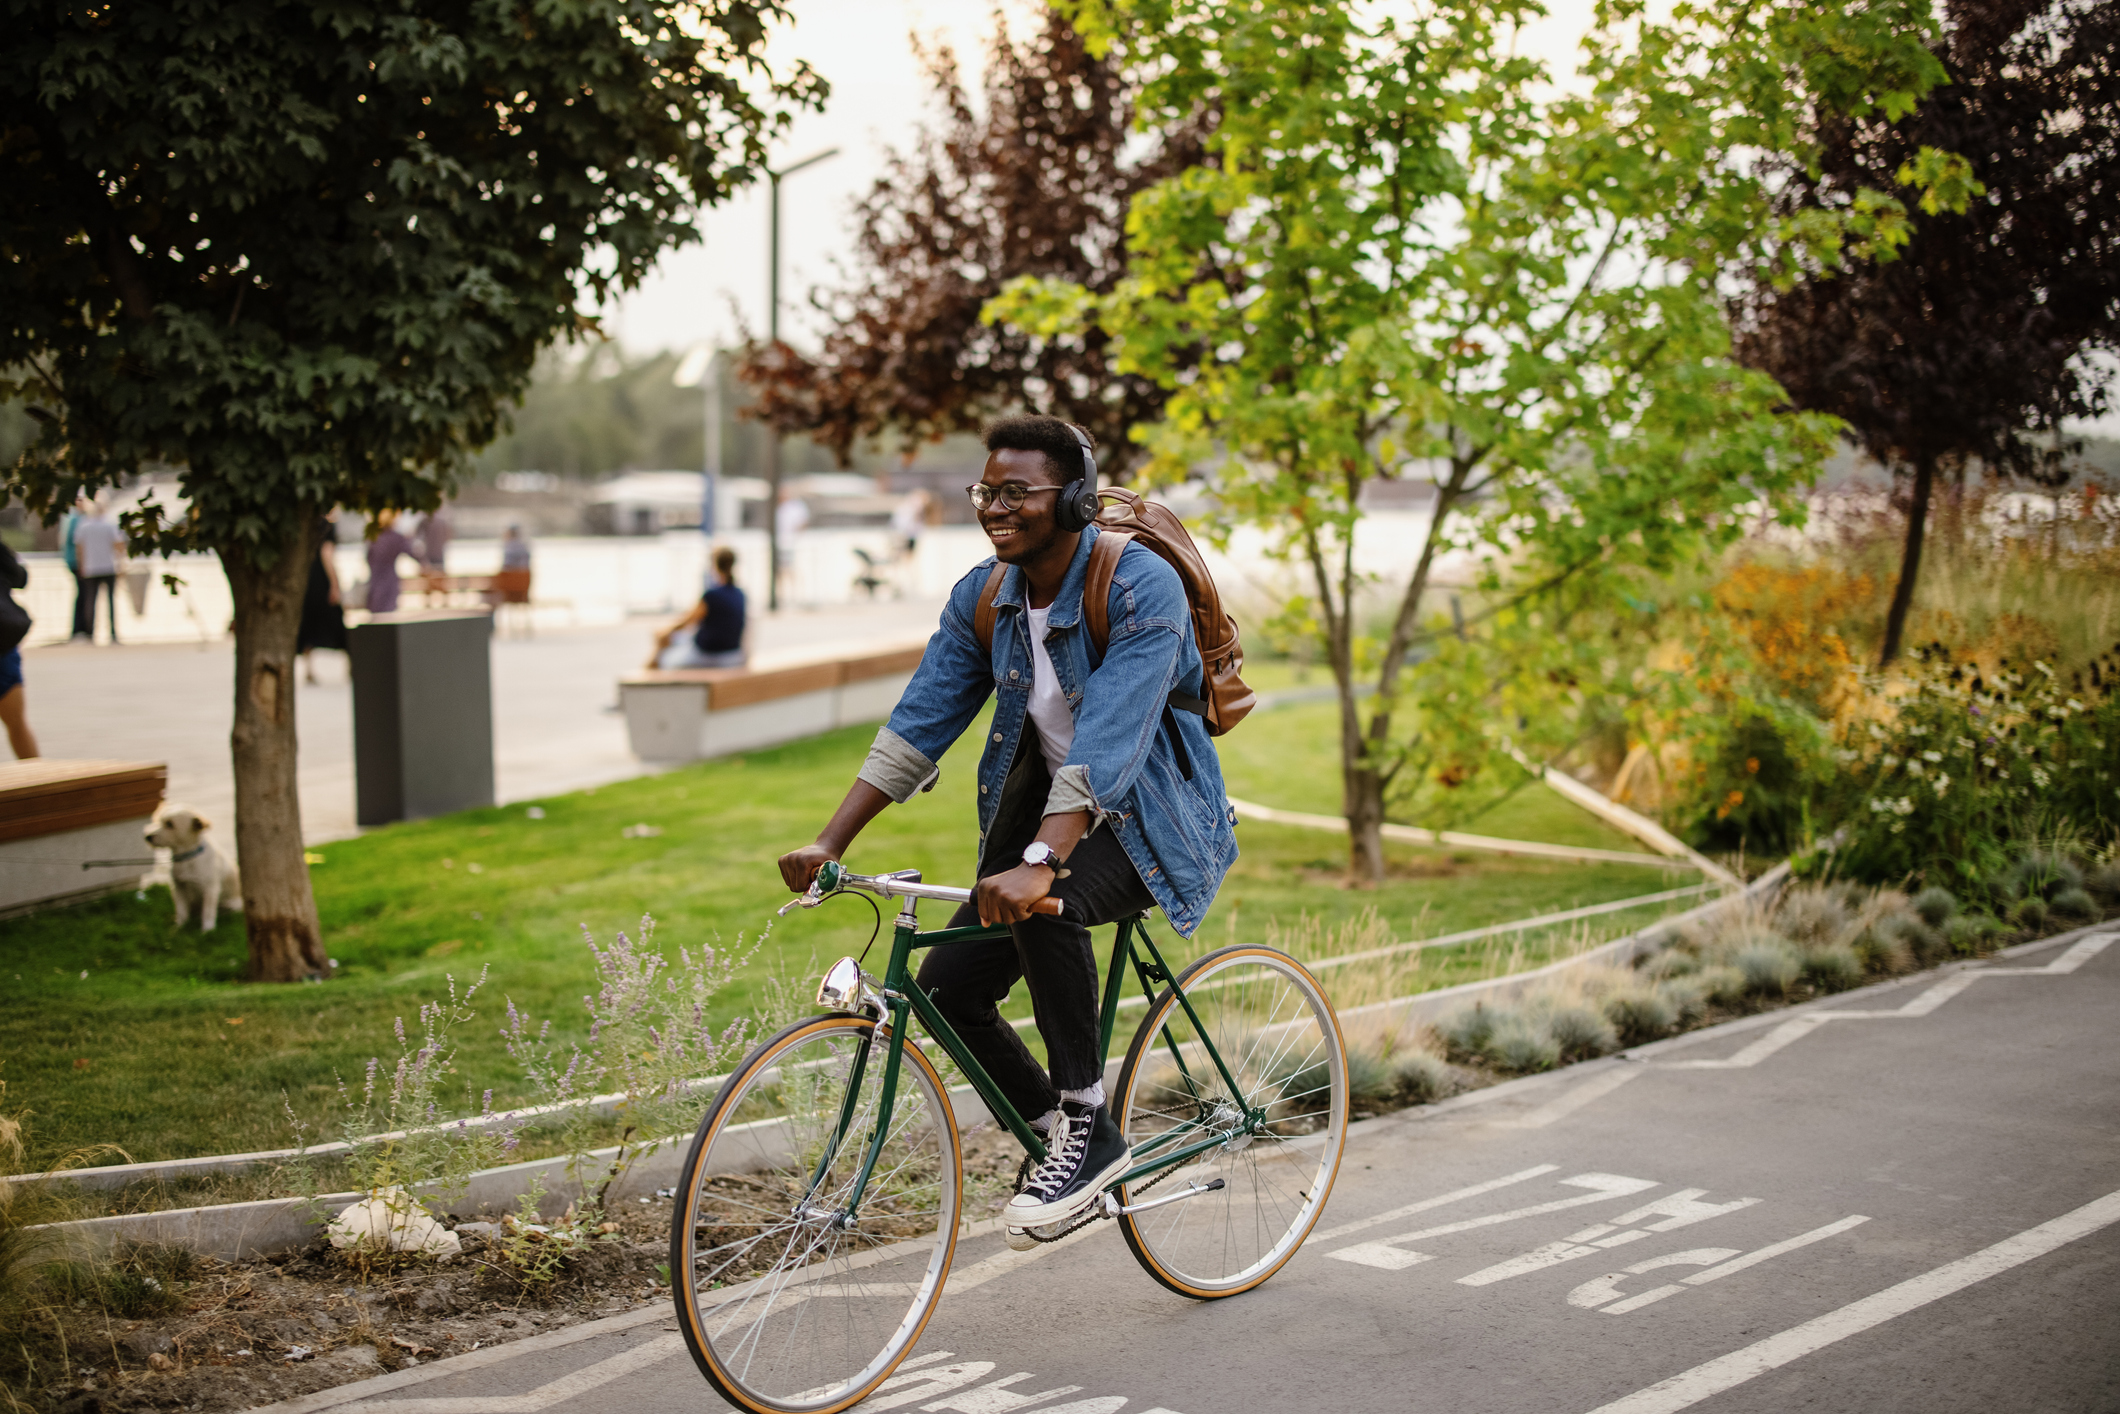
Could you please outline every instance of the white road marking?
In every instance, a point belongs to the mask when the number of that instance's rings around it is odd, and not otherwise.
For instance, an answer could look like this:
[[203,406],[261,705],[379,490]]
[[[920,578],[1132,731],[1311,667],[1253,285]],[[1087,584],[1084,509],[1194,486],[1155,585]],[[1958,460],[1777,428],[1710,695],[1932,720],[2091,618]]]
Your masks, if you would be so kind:
[[1529,1128],[1545,1127],[1608,1094],[1645,1073],[1645,1068],[1638,1066],[1625,1066],[1613,1068],[1569,1090],[1544,1106],[1518,1119],[1499,1122],[1500,1127]]
[[1326,1255],[1345,1261],[1396,1271],[1430,1259],[1425,1255],[1401,1250],[1395,1244],[1465,1231],[1572,1208],[1646,1190],[1660,1182],[1602,1173],[1587,1173],[1560,1180],[1565,1185],[1598,1190],[1585,1196],[1558,1200],[1411,1232],[1388,1238],[1336,1250]]
[[[1460,1285],[1483,1286],[1568,1262],[1659,1233],[1666,1232],[1757,1204],[1760,1199],[1744,1198],[1717,1205],[1697,1202],[1706,1189],[1686,1189],[1666,1196],[1607,1223],[1600,1224],[1458,1279]],[[1637,1227],[1630,1226],[1656,1214],[1664,1217],[1664,1221]]]
[[1499,1178],[1472,1185],[1384,1212],[1376,1215],[1312,1234],[1309,1241],[1313,1243],[1348,1235],[1374,1226],[1396,1221],[1415,1214],[1519,1183],[1558,1170],[1559,1165],[1550,1163],[1537,1165]]
[[1752,1067],[1781,1049],[1806,1036],[1832,1019],[1838,1013],[1813,1013],[1786,1021],[1726,1059],[1667,1062],[1660,1068],[1677,1069],[1723,1069]]
[[1856,1227],[1870,1220],[1866,1215],[1852,1215],[1838,1221],[1757,1250],[1708,1270],[1683,1279],[1686,1285],[1704,1284]]
[[[863,1405],[869,1411],[881,1411],[919,1403],[971,1384],[991,1373],[997,1367],[992,1361],[966,1361],[947,1365],[929,1365],[925,1368],[909,1372],[902,1368],[883,1382]],[[807,1397],[819,1397],[828,1390],[804,1392]]]
[[2047,1254],[2120,1221],[2120,1192],[2114,1192],[2032,1229],[1739,1350],[1707,1362],[1593,1410],[1590,1414],[1674,1414],[1718,1393]]
[[2051,976],[2071,974],[2120,938],[2120,933],[2104,932],[2081,937],[2052,962],[2040,967],[1994,967],[1963,970],[1943,978],[1900,1007],[1892,1010],[1823,1010],[1790,1019],[1726,1059],[1662,1062],[1657,1068],[1698,1070],[1748,1068],[1833,1020],[1911,1019],[1927,1016],[1983,978],[2021,976]]
[[1943,1004],[1971,987],[1976,980],[1994,973],[1967,971],[1942,979],[1900,1007],[1889,1010],[1837,1010],[1820,1013],[1823,1018],[1831,1020],[1906,1019],[1928,1016]]
[[[1683,1292],[1686,1286],[1695,1286],[1710,1282],[1860,1225],[1869,1220],[1865,1215],[1855,1215],[1744,1255],[1683,1279],[1683,1284],[1664,1285],[1644,1291],[1626,1300],[1604,1308],[1604,1314],[1617,1315],[1637,1310]],[[1643,1265],[1627,1269],[1628,1273],[1637,1273],[1649,1269]]]
[[1032,1372],[1019,1372],[1012,1375],[922,1406],[924,1414],[939,1414],[943,1411],[953,1411],[957,1414],[1006,1414],[1039,1402],[1079,1392],[1084,1387],[1077,1385],[1066,1385],[1036,1393],[1024,1393],[1012,1390],[1008,1386],[1036,1378]]
[[2057,959],[2042,967],[1998,968],[1985,969],[1975,975],[1986,976],[2009,975],[2065,975],[2073,972],[2120,938],[2120,933],[2098,933],[2081,938]]
[[1101,1229],[1101,1223],[1092,1223],[1052,1242],[1044,1243],[1025,1251],[1006,1249],[960,1270],[952,1269],[943,1288],[943,1298],[971,1290],[1008,1274],[1031,1262],[1085,1239]]
[[[1737,1249],[1723,1248],[1702,1248],[1679,1252],[1641,1262],[1615,1273],[1610,1273],[1583,1284],[1570,1292],[1566,1299],[1571,1306],[1592,1310],[1621,1296],[1617,1285],[1626,1277],[1674,1265],[1706,1266],[1737,1255]],[[1672,1292],[1683,1288],[1669,1287]]]
[[525,1394],[510,1396],[473,1396],[367,1400],[343,1406],[340,1414],[534,1414],[683,1351],[684,1345],[680,1335],[660,1335],[635,1347],[573,1371]]

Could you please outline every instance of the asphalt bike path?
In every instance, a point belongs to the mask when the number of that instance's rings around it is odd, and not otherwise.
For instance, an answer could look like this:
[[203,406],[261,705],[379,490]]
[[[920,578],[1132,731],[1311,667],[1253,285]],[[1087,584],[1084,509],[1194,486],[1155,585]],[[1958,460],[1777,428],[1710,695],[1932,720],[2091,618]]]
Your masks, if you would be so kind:
[[[1765,1414],[1785,1410],[2120,1410],[2120,930],[2097,930],[1674,1039],[1609,1059],[1353,1127],[1341,1177],[1318,1229],[1291,1263],[1255,1293],[1203,1305],[1151,1282],[1109,1223],[1022,1255],[988,1231],[963,1242],[939,1310],[901,1373],[860,1408],[979,1414],[1192,1414],[1262,1410]],[[669,1314],[652,1309],[288,1402],[282,1414],[518,1414],[622,1409],[642,1414],[724,1408],[691,1364]]]

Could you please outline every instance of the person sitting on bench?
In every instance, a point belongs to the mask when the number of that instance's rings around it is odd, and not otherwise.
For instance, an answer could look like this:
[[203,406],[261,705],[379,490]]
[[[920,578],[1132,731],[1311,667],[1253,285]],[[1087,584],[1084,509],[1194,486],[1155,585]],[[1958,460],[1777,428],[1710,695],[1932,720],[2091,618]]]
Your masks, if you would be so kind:
[[715,579],[688,615],[670,626],[659,636],[647,665],[648,669],[735,668],[746,666],[747,656],[743,643],[746,621],[746,603],[743,591],[732,582],[737,557],[733,549],[723,546],[713,556]]

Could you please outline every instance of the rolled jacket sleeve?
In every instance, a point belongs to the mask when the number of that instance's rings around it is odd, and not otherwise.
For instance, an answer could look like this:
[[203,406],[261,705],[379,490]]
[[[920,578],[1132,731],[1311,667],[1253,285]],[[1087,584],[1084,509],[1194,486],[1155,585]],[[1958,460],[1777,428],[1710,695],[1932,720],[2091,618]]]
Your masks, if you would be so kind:
[[939,777],[939,766],[886,726],[880,729],[858,777],[881,791],[897,804],[903,804],[919,791],[932,790]]
[[1099,806],[1090,786],[1089,769],[1085,764],[1064,765],[1054,778],[1044,809],[1046,815],[1086,812],[1092,816],[1092,828],[1103,819],[1104,812]]

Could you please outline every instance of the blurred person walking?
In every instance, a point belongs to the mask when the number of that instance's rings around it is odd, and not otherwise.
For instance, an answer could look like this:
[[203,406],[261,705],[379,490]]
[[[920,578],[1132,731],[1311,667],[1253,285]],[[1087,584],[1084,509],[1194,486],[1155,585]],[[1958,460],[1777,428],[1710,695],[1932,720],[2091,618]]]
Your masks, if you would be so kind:
[[302,661],[305,683],[317,686],[313,652],[322,649],[345,652],[348,647],[342,592],[335,561],[337,515],[335,511],[323,517],[322,540],[316,561],[312,564],[305,589],[296,650]]
[[659,635],[647,666],[651,669],[733,668],[746,666],[747,653],[743,645],[746,622],[746,597],[732,580],[737,558],[734,550],[724,546],[714,554],[714,580],[689,614]]
[[59,541],[63,563],[73,579],[76,590],[71,638],[78,640],[90,637],[90,626],[86,621],[86,588],[83,584],[73,540],[74,529],[81,519],[86,505],[86,498],[76,498],[72,507],[62,519],[59,528]]
[[411,542],[396,527],[398,511],[386,510],[378,513],[369,526],[367,553],[369,573],[365,606],[372,615],[397,611],[401,586],[397,565],[399,557],[413,553]]
[[909,559],[916,553],[919,539],[927,524],[932,498],[925,488],[915,488],[898,501],[891,514],[891,527],[895,543],[893,548],[896,553]]
[[932,498],[925,488],[915,488],[897,502],[892,511],[893,556],[899,567],[901,582],[898,592],[905,593],[913,590],[916,573],[918,544],[931,514]]
[[111,645],[118,645],[116,582],[124,555],[125,535],[109,517],[106,508],[98,501],[74,524],[72,538],[81,593],[77,598],[75,640],[92,642],[98,596],[108,599]]
[[10,547],[0,541],[0,725],[4,725],[12,752],[19,760],[39,756],[39,748],[27,722],[25,693],[20,648],[32,621],[28,612],[13,599],[12,591],[27,587],[28,571]]
[[796,581],[795,552],[800,536],[811,522],[811,513],[805,501],[791,489],[784,489],[776,509],[773,528],[779,563],[779,582],[776,587],[783,605],[792,604],[792,586]]
[[453,538],[453,526],[444,509],[438,508],[426,516],[418,531],[419,549],[416,556],[430,574],[446,574],[446,555],[448,546]]

